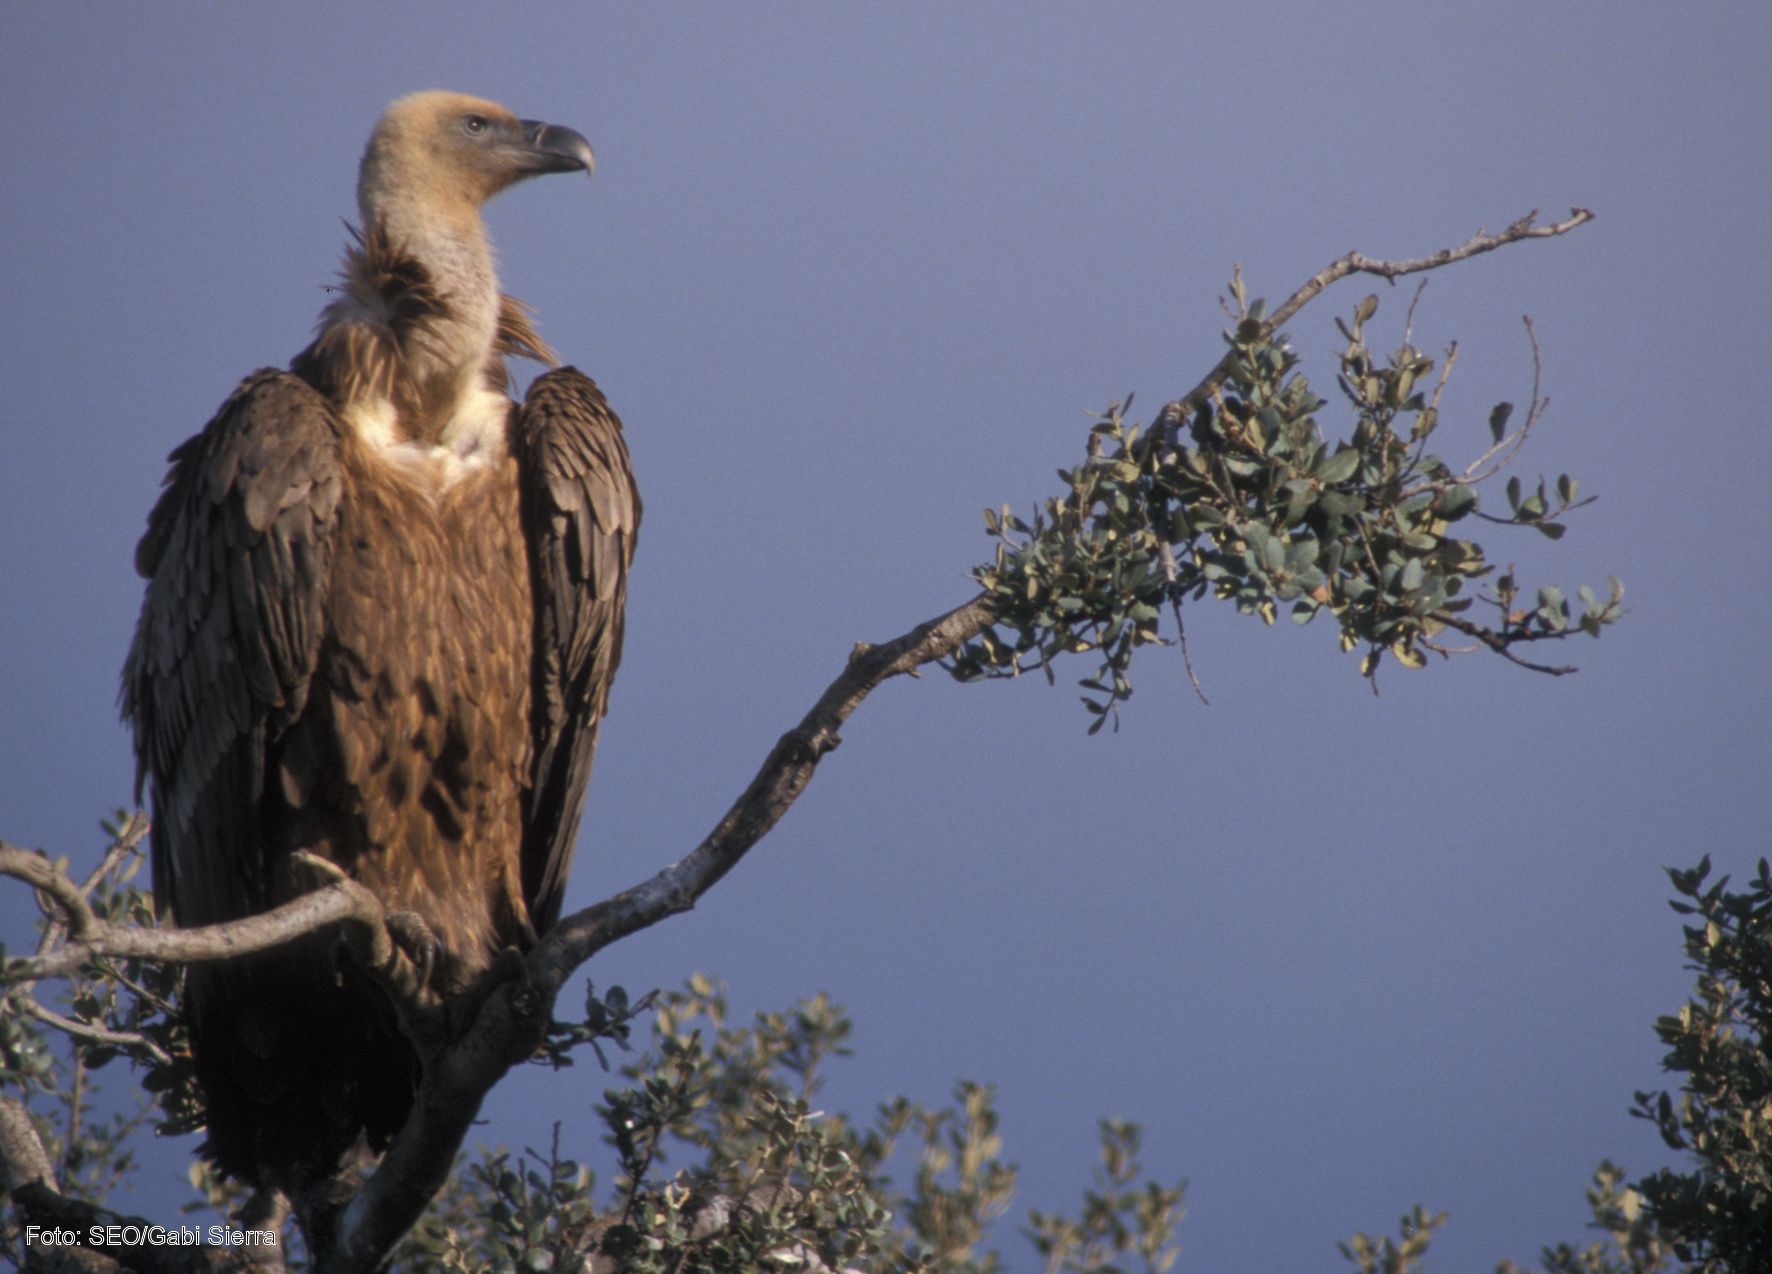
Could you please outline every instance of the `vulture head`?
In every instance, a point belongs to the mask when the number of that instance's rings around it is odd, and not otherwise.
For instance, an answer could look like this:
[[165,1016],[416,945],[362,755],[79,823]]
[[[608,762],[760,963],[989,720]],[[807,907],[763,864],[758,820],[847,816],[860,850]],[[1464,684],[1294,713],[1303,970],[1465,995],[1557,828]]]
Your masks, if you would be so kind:
[[401,98],[388,108],[374,130],[362,160],[359,183],[359,206],[366,226],[385,220],[404,221],[416,204],[430,217],[459,224],[477,222],[479,207],[503,189],[524,178],[547,173],[592,170],[595,158],[587,140],[571,128],[520,118],[503,106],[481,98],[445,91],[424,91]]

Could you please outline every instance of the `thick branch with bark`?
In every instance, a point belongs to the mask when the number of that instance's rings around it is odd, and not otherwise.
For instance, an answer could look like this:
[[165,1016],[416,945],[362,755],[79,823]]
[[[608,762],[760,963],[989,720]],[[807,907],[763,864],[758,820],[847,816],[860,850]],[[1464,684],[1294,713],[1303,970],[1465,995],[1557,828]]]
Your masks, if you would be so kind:
[[[187,964],[263,951],[328,926],[342,926],[380,975],[426,1060],[412,1114],[373,1174],[360,1185],[344,1177],[329,1186],[342,1205],[299,1207],[320,1270],[366,1272],[379,1268],[446,1181],[458,1150],[487,1093],[511,1067],[532,1057],[546,1040],[555,999],[568,978],[601,948],[690,908],[776,826],[809,785],[822,758],[840,743],[840,731],[867,696],[889,679],[950,658],[987,629],[998,613],[990,593],[983,593],[885,643],[856,646],[843,669],[795,727],[782,735],[744,791],[699,846],[653,877],[562,920],[489,996],[466,1030],[448,1041],[433,1033],[438,1008],[390,934],[382,904],[353,881],[336,877],[294,902],[252,919],[187,931],[114,926],[94,915],[80,886],[41,855],[0,845],[0,872],[32,885],[51,908],[56,938],[35,956],[8,964],[5,979],[16,982],[64,976],[98,959],[127,957]],[[1259,324],[1265,340],[1332,284],[1359,272],[1391,279],[1438,268],[1522,240],[1560,236],[1590,220],[1593,214],[1575,208],[1566,220],[1540,227],[1531,213],[1498,234],[1477,234],[1460,246],[1412,260],[1375,260],[1353,251],[1318,272]],[[1171,433],[1220,390],[1238,355],[1233,348],[1196,386],[1163,408],[1149,437]],[[36,1170],[27,1145],[10,1135],[0,1138],[0,1164],[11,1181],[33,1180],[56,1199],[53,1178]],[[1449,625],[1485,640],[1464,622]],[[1505,655],[1508,643],[1485,642]]]

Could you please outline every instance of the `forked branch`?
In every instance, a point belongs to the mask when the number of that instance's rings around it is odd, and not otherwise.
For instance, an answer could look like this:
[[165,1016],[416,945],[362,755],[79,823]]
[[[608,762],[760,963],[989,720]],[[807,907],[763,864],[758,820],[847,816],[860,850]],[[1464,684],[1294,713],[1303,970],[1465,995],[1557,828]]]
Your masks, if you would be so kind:
[[[229,959],[280,946],[334,924],[355,926],[369,945],[374,967],[396,964],[399,955],[387,938],[384,907],[368,889],[333,871],[330,882],[274,910],[241,920],[190,929],[137,927],[98,919],[88,903],[90,889],[80,885],[42,853],[0,842],[0,874],[21,880],[39,891],[59,916],[50,923],[52,933],[58,930],[66,936],[43,944],[37,954],[8,962],[3,975],[6,982],[29,982],[66,976],[100,960],[137,958],[182,965]],[[148,820],[137,814],[135,825],[145,835]]]

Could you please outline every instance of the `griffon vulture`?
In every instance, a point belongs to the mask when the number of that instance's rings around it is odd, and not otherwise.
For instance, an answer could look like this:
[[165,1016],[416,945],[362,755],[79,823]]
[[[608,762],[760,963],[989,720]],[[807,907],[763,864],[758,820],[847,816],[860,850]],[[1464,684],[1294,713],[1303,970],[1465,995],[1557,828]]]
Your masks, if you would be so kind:
[[[621,652],[626,584],[641,511],[619,422],[592,379],[568,366],[538,376],[520,406],[507,396],[507,356],[555,362],[519,303],[501,294],[479,208],[508,185],[537,174],[591,170],[594,156],[583,136],[469,96],[427,91],[394,102],[376,126],[360,165],[359,214],[339,288],[291,368],[248,375],[200,434],[178,447],[136,558],[148,587],[121,690],[141,772],[152,786],[155,895],[181,927],[260,914],[319,883],[291,857],[300,850],[331,861],[415,924],[434,986],[466,1013],[488,982],[498,952],[530,947],[558,916],[600,721]],[[184,997],[209,1124],[207,1150],[224,1173],[259,1186],[293,1189],[388,1141],[410,1111],[418,1063],[382,996],[331,935],[317,935],[254,958],[190,968]]]

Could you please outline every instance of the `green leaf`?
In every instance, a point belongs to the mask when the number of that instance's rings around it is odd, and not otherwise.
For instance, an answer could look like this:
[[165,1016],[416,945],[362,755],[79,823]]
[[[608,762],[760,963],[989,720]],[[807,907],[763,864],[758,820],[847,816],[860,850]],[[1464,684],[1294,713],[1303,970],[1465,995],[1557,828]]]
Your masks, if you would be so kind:
[[1352,477],[1357,470],[1362,460],[1362,454],[1357,448],[1345,447],[1322,462],[1315,476],[1326,485],[1333,485],[1345,482]]
[[1288,573],[1298,575],[1314,568],[1321,545],[1314,538],[1304,537],[1295,540],[1285,548],[1283,564]]
[[1295,479],[1285,484],[1285,491],[1287,499],[1282,520],[1283,525],[1292,526],[1302,521],[1316,499],[1316,492],[1308,481],[1301,479]]
[[1437,510],[1440,517],[1448,522],[1455,521],[1471,512],[1478,504],[1478,495],[1473,487],[1459,483],[1442,491],[1438,499]]
[[1506,432],[1507,425],[1513,411],[1513,404],[1506,402],[1498,403],[1492,410],[1489,419],[1489,425],[1494,442],[1499,443]]
[[1261,546],[1262,564],[1269,573],[1277,572],[1284,569],[1286,564],[1287,546],[1280,538],[1264,531]]
[[1317,507],[1330,517],[1344,517],[1356,515],[1365,509],[1365,501],[1359,496],[1349,492],[1327,492],[1318,499]]
[[1376,314],[1379,303],[1378,297],[1374,294],[1369,294],[1360,302],[1355,311],[1356,322],[1362,324],[1369,320]]

